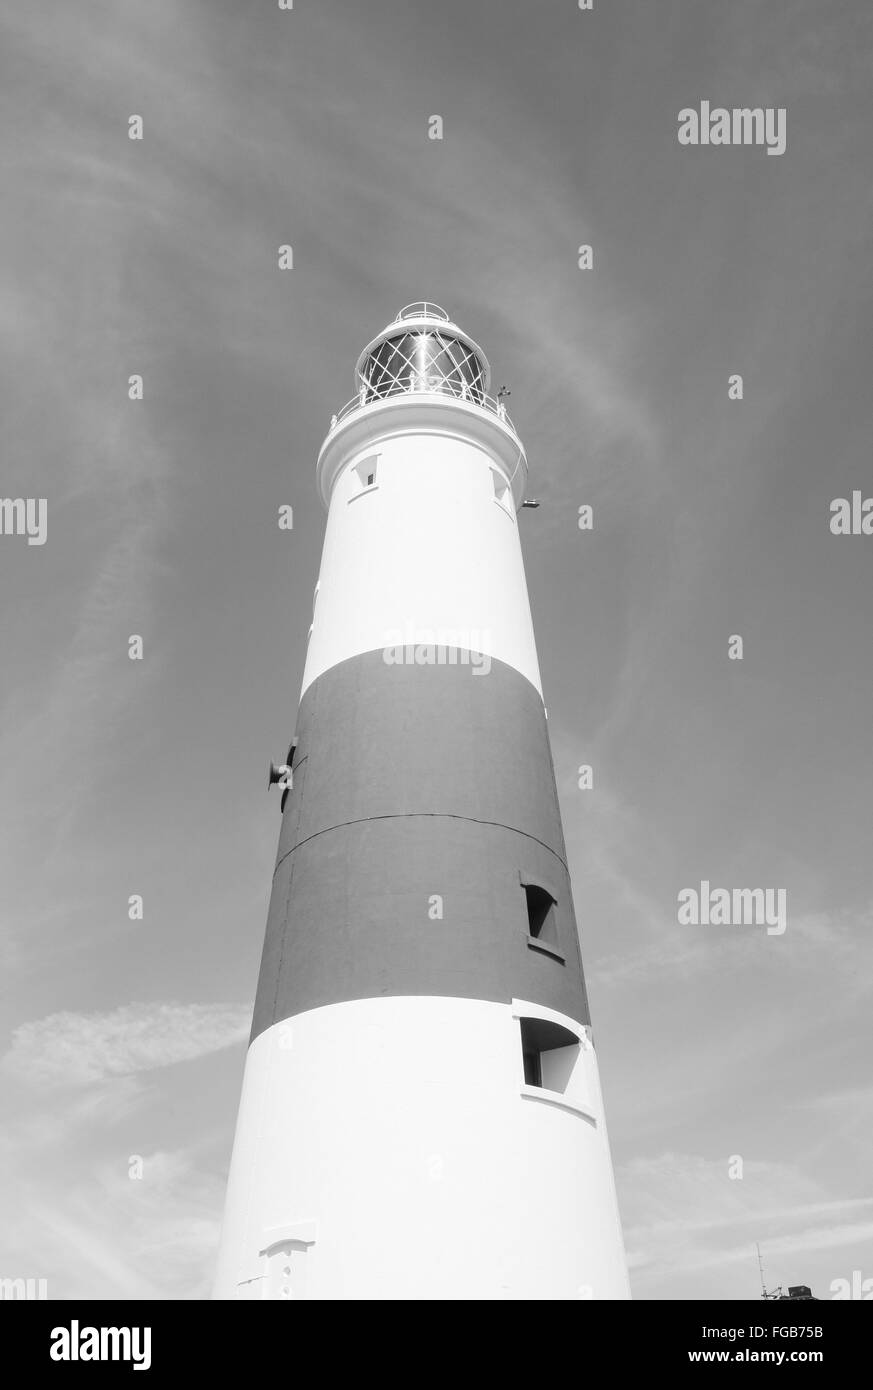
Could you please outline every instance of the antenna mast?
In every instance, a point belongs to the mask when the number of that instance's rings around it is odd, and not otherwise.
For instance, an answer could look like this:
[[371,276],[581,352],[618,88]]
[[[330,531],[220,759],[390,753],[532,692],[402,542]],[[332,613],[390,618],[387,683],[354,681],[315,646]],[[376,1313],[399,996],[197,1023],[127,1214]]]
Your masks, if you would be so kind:
[[760,1273],[762,1293],[761,1294],[762,1299],[769,1300],[773,1300],[780,1299],[782,1295],[782,1289],[781,1285],[772,1291],[768,1291],[766,1287],[763,1262],[759,1243],[756,1243],[756,1248]]

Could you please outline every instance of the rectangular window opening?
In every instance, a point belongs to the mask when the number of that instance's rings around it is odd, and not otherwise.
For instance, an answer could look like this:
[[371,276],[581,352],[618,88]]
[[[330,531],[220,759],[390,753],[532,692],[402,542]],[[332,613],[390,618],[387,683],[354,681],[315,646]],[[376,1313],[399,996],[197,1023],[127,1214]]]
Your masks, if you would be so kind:
[[550,1020],[532,1017],[524,1017],[519,1020],[523,1066],[524,1084],[561,1094],[565,1093],[573,1075],[580,1052],[579,1038],[565,1027]]
[[510,486],[503,474],[492,468],[492,479],[495,501],[512,516],[512,494]]
[[556,901],[548,890],[536,884],[524,884],[526,900],[529,935],[535,939],[557,948],[558,944],[557,929],[555,909]]
[[378,455],[372,455],[362,460],[353,467],[360,486],[364,490],[375,487],[376,483]]

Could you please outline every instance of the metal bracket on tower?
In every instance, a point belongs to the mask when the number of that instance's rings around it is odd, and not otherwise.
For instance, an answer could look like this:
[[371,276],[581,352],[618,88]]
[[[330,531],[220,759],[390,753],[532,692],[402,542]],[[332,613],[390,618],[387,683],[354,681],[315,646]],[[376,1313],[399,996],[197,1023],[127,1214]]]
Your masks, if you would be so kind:
[[294,736],[289,746],[285,764],[277,765],[271,761],[268,779],[268,789],[275,785],[281,790],[280,810],[284,812],[285,802],[289,791],[293,789],[293,760],[298,744],[298,736]]
[[291,766],[287,764],[277,765],[271,760],[268,781],[268,788],[277,785],[283,792],[292,789],[293,785],[293,774]]

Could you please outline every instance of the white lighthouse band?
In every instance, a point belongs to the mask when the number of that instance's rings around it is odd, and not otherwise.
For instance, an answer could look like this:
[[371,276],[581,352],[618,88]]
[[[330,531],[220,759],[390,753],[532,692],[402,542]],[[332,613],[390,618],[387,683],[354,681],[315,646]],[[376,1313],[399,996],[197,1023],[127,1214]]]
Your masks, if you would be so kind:
[[516,519],[527,470],[524,451],[504,410],[487,395],[491,373],[478,347],[433,306],[416,306],[377,336],[359,360],[357,402],[331,426],[317,468],[328,522],[281,831],[226,1205],[215,1296],[262,1299],[598,1299],[628,1297],[626,1266]]

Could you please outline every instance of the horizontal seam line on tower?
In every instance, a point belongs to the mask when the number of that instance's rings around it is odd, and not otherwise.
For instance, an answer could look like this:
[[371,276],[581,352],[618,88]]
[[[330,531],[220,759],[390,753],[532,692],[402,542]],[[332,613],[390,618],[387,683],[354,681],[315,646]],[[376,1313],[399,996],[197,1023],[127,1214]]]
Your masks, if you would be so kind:
[[285,859],[299,848],[322,835],[348,826],[382,820],[406,819],[432,817],[458,820],[477,824],[494,826],[522,836],[540,845],[555,857],[565,870],[569,872],[566,861],[549,845],[535,836],[504,823],[451,813],[429,812],[390,814],[358,818],[327,827],[310,835],[296,844],[277,860],[274,878]]
[[[410,646],[443,646],[447,649],[472,654],[476,649],[448,643],[408,641],[404,640],[396,643],[388,643],[381,647],[371,648],[342,657],[322,669],[303,686],[300,697],[300,706],[302,706],[304,698],[315,685],[341,666],[364,657],[380,655],[386,650]],[[533,679],[513,662],[492,652],[478,654],[489,656],[491,660],[521,679],[534,693],[540,708],[545,709],[545,697],[543,692]],[[450,666],[471,664],[473,663],[446,663]]]

